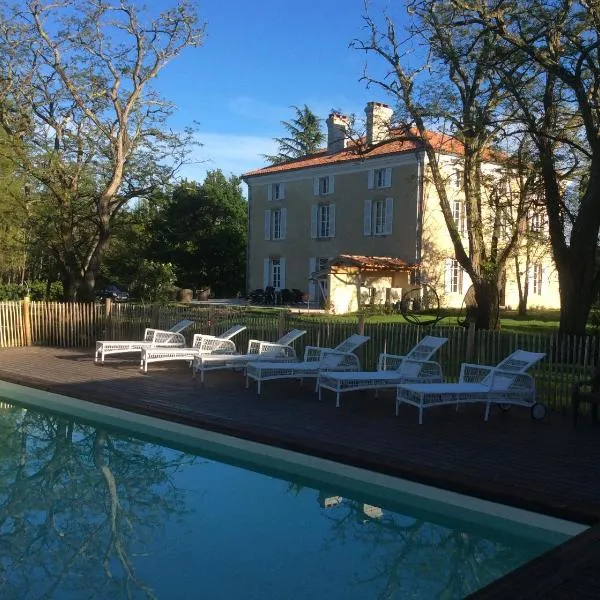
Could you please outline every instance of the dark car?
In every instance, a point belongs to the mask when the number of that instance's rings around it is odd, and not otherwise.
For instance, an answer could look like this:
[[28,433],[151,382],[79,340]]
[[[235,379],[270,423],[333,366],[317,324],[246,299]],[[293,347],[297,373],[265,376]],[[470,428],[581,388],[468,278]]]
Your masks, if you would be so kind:
[[116,285],[107,285],[102,287],[95,291],[96,298],[100,299],[104,299],[109,298],[116,302],[124,302],[129,300],[129,296],[128,292],[120,290]]

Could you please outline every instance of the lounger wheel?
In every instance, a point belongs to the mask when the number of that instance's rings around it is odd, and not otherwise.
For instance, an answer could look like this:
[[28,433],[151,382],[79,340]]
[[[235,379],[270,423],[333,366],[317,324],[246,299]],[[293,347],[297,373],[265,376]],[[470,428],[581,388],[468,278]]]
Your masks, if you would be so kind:
[[543,420],[546,415],[547,409],[545,405],[541,403],[535,403],[531,409],[531,415],[534,420]]

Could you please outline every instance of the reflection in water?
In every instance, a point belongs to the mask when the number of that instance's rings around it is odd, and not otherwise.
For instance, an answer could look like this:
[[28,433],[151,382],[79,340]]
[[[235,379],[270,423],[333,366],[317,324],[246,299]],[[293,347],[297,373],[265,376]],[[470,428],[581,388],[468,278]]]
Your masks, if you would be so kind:
[[394,599],[414,598],[429,599],[460,598],[550,547],[550,543],[534,543],[434,519],[412,508],[396,512],[367,498],[355,500],[343,491],[316,491],[300,481],[283,480],[166,448],[96,426],[7,406],[0,413],[0,585],[2,600],[159,598],[227,600],[231,598]]
[[60,417],[43,416],[31,411],[14,408],[0,412],[0,584],[3,598],[80,598],[84,588],[86,597],[118,598],[136,596],[154,598],[153,591],[138,578],[131,556],[132,548],[143,544],[145,539],[156,534],[168,514],[183,511],[182,493],[173,486],[170,473],[194,459],[181,453],[168,457],[155,446],[138,441],[110,436],[102,429],[78,424]]

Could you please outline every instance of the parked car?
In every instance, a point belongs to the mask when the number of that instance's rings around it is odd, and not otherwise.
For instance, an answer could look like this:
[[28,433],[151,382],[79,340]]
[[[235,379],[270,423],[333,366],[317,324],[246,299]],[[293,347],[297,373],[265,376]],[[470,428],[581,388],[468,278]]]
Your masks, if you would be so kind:
[[107,285],[100,288],[95,291],[96,298],[100,299],[104,299],[109,298],[116,302],[124,302],[129,300],[129,296],[128,292],[120,290],[116,285]]

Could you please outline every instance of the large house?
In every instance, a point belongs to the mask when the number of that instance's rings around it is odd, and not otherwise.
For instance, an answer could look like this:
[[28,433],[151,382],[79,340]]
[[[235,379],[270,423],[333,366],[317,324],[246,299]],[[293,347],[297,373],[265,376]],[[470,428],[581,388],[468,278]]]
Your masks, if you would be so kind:
[[[248,172],[242,176],[248,186],[249,228],[247,279],[249,289],[272,287],[277,289],[294,288],[308,292],[312,302],[325,302],[338,313],[355,309],[357,296],[371,289],[371,300],[388,301],[421,281],[435,288],[445,306],[460,307],[470,282],[456,260],[440,207],[437,193],[428,176],[427,158],[419,139],[395,136],[389,126],[393,110],[383,103],[369,102],[366,109],[366,134],[359,140],[348,139],[348,117],[337,113],[329,114],[327,149],[298,159]],[[528,305],[550,308],[559,307],[558,281],[550,254],[545,247],[531,249],[522,242],[518,261],[510,260],[504,275],[500,301],[503,305],[516,307],[519,299],[517,277],[524,283],[528,278]],[[460,163],[461,147],[453,137],[431,133],[431,141],[443,166],[456,223],[464,231],[465,224]],[[485,166],[493,178],[505,168],[491,159]],[[531,215],[529,227],[545,228],[541,215]],[[394,292],[382,292],[386,287]]]

